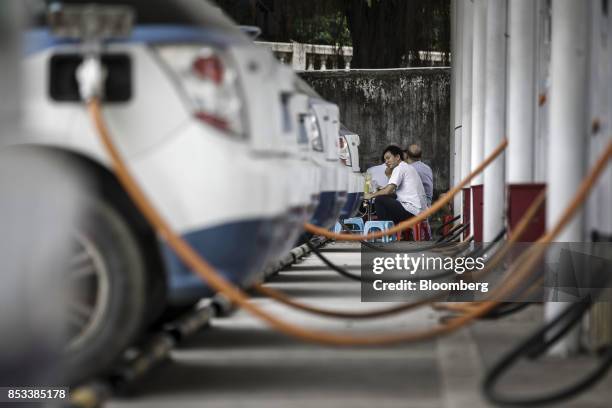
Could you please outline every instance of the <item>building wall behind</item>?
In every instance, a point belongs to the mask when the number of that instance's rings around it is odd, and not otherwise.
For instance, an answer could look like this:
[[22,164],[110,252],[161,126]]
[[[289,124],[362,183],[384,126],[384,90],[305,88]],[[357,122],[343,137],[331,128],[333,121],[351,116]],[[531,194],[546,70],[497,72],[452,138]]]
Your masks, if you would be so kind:
[[435,195],[445,191],[449,188],[449,167],[450,89],[450,68],[408,68],[388,70],[314,71],[303,72],[299,74],[325,99],[335,103],[339,106],[342,123],[348,128],[360,135],[360,164],[362,172],[372,165],[379,164],[382,151],[388,144],[396,144],[403,148],[412,143],[420,144],[423,150],[423,161],[431,166],[434,174]]

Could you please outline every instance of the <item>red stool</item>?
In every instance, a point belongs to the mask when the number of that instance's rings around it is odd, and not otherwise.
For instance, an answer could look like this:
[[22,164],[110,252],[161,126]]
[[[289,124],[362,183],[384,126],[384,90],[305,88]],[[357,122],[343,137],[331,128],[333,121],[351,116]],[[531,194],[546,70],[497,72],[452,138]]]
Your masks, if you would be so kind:
[[412,234],[412,241],[430,240],[431,236],[427,219],[414,225],[411,229],[406,231],[406,236],[410,231]]
[[415,241],[421,241],[421,226],[422,222],[419,222],[412,227],[413,239]]
[[450,215],[445,215],[442,220],[442,223],[445,224],[443,230],[442,235],[448,235],[449,232],[452,227],[451,221],[452,221],[454,217],[453,216],[452,214],[448,214]]
[[410,228],[404,230],[397,233],[397,240],[399,241],[403,240],[408,241],[413,241],[430,240],[431,238],[428,222],[426,220],[420,222],[416,224]]

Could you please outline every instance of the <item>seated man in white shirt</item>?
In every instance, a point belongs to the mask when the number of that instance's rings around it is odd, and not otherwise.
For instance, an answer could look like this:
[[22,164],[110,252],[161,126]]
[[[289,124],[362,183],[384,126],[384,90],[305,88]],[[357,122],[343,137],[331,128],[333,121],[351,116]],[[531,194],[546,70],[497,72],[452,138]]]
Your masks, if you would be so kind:
[[422,212],[426,207],[426,201],[424,188],[420,178],[417,172],[414,168],[403,161],[403,152],[398,146],[388,146],[383,153],[386,165],[392,172],[387,186],[374,193],[364,195],[365,199],[376,198],[374,205],[379,219],[384,220],[391,220],[396,224]]
[[384,154],[381,159],[382,164],[370,167],[365,171],[371,176],[373,192],[374,191],[378,190],[384,187],[388,184],[388,177],[385,173],[386,166],[384,158]]

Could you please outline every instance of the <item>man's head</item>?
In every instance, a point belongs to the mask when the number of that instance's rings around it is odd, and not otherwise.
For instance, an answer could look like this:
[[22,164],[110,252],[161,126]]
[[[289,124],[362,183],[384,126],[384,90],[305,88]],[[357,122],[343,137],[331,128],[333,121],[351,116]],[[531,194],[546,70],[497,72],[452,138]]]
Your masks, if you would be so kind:
[[406,159],[405,160],[409,163],[415,162],[421,160],[422,152],[422,151],[419,145],[415,144],[411,144],[405,151],[406,155]]
[[386,166],[390,169],[395,168],[402,161],[403,157],[403,153],[400,147],[394,145],[390,145],[385,148],[383,152],[383,156]]

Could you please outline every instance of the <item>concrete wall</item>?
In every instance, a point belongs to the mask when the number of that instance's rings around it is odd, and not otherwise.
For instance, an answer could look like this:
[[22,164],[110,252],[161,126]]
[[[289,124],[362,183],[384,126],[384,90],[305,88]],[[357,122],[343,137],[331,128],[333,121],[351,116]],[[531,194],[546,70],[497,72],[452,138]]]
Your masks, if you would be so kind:
[[450,68],[407,68],[407,69],[376,70],[326,71],[304,72],[300,74],[322,97],[337,104],[340,108],[341,120],[347,127],[360,135],[360,164],[362,171],[373,164],[379,164],[382,151],[388,144],[397,144],[404,149],[411,143],[421,144],[423,151],[423,161],[431,166],[434,173],[434,186],[436,194],[449,189],[449,167],[450,89]]

